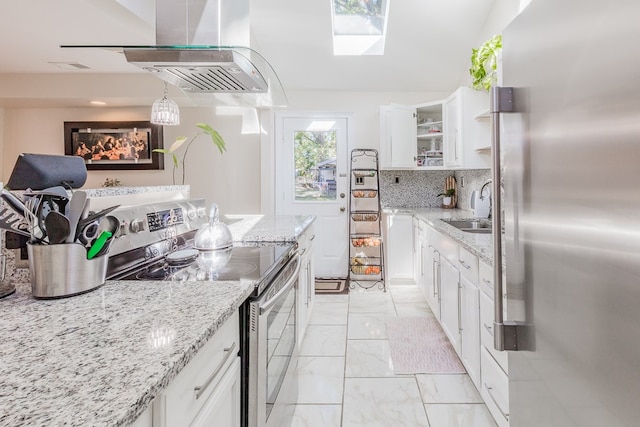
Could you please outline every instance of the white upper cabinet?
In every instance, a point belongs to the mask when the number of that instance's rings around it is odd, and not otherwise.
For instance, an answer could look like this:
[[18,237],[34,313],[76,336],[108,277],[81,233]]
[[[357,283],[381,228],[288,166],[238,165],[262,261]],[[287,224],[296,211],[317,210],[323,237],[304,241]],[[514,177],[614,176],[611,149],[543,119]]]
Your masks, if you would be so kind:
[[468,169],[477,169],[490,168],[490,152],[485,149],[490,149],[490,122],[488,118],[489,102],[489,96],[487,92],[479,91],[466,87],[460,87],[446,99],[445,139],[455,139],[455,143],[448,144],[456,148],[453,152],[446,153],[445,164],[449,163],[451,167],[462,167]]
[[490,154],[485,150],[490,144],[490,127],[488,121],[480,118],[489,108],[488,94],[465,87],[461,87],[445,100],[411,106],[395,104],[380,107],[380,157],[382,169],[479,169],[490,168]]
[[416,167],[416,163],[417,147],[415,143],[416,139],[416,111],[415,106],[408,106],[396,104],[381,107],[381,112],[380,131],[381,137],[380,164],[381,168],[392,168],[411,169]]

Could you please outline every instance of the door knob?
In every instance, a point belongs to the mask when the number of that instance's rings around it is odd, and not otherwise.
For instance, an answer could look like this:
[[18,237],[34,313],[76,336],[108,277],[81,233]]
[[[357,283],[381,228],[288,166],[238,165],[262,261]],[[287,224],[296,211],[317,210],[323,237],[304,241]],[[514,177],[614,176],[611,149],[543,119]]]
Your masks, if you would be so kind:
[[345,193],[340,193],[340,198],[345,198]]
[[340,207],[340,212],[345,212],[346,208],[344,207]]

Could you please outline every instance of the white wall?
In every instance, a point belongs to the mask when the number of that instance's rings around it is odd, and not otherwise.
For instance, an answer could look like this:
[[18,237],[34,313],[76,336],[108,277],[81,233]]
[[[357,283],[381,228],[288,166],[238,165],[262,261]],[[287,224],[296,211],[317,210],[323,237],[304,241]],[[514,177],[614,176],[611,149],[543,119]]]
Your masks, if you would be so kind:
[[500,34],[518,14],[520,10],[520,5],[523,0],[518,1],[512,0],[495,0],[490,13],[483,27],[478,36],[477,45],[478,47],[485,41],[493,36],[493,35]]
[[[452,87],[451,91],[439,92],[337,92],[301,91],[287,93],[289,101],[289,110],[312,112],[319,112],[352,113],[352,122],[348,125],[353,127],[353,140],[349,141],[349,151],[355,148],[368,148],[379,149],[380,145],[379,126],[380,122],[379,111],[380,106],[394,103],[412,105],[443,99],[456,89]],[[266,111],[263,115],[263,126],[267,133],[262,136],[261,148],[262,152],[262,201],[261,208],[263,214],[276,212],[273,202],[273,189],[275,185],[275,177],[278,172],[274,167],[274,163],[273,114]]]
[[[215,201],[223,212],[256,213],[260,212],[260,144],[258,135],[240,135],[241,119],[237,110],[206,108],[181,108],[183,125],[176,127],[164,127],[165,146],[169,147],[176,137],[182,135],[190,137],[197,133],[196,122],[207,122],[219,131],[227,143],[227,152],[221,155],[206,135],[200,136],[191,148],[187,160],[187,171],[185,183],[191,185],[192,197],[205,197],[209,203]],[[6,182],[20,153],[64,154],[64,138],[63,125],[65,121],[103,121],[148,120],[150,109],[146,107],[131,108],[4,108],[4,120],[0,120],[0,148],[2,155],[0,166],[0,180]],[[86,188],[100,187],[106,178],[118,178],[125,186],[163,185],[172,183],[172,163],[170,158],[165,158],[165,170],[155,171],[89,171]],[[3,145],[1,135],[5,137]]]

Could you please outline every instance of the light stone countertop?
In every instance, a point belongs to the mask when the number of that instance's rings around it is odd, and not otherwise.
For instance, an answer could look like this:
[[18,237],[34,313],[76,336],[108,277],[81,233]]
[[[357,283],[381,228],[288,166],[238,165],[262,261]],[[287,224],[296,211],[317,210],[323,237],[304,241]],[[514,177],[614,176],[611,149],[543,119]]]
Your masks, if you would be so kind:
[[294,216],[278,215],[223,215],[221,221],[225,222],[229,227],[233,235],[234,241],[255,242],[291,242],[296,241],[299,237],[315,220],[317,216],[309,215],[298,215]]
[[120,426],[130,424],[139,416],[251,293],[254,283],[237,281],[211,283],[203,282],[182,282],[107,281],[100,289],[81,295],[57,300],[37,300],[32,298],[29,284],[18,284],[16,293],[0,301],[0,360],[3,370],[0,380],[0,426]]
[[448,224],[444,219],[456,219],[463,220],[474,219],[471,211],[459,209],[417,208],[397,208],[390,207],[382,209],[385,214],[392,214],[396,213],[413,215],[425,221],[435,229],[451,238],[463,247],[491,266],[493,265],[493,243],[491,234],[484,234],[466,233]]
[[[245,281],[209,282],[181,282],[107,281],[103,286],[86,294],[55,300],[37,300],[32,298],[30,284],[18,284],[16,293],[0,301],[0,361],[4,369],[0,379],[0,426],[121,426],[131,424],[164,389],[197,352],[253,291],[254,283]],[[235,241],[291,242],[296,240],[314,220],[316,216],[290,216],[231,215],[224,221],[229,223]]]

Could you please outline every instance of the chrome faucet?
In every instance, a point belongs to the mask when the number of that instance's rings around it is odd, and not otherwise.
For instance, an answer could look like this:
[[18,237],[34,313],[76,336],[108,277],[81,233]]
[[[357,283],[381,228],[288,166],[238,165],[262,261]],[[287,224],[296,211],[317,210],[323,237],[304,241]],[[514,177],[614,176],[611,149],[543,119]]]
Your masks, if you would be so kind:
[[[485,182],[481,188],[480,193],[480,198],[484,201],[484,197],[483,192],[485,188],[486,187],[492,183],[492,179],[490,179]],[[490,199],[489,204],[489,217],[493,216],[492,215],[492,209],[493,205],[491,197],[493,197],[492,190],[491,192],[491,187],[489,187],[489,195]],[[504,192],[504,187],[502,183],[500,185],[501,192]],[[500,197],[500,195],[497,196]]]
[[[484,196],[483,193],[486,186],[492,183],[492,179],[490,179],[486,181],[481,188],[480,193],[480,199],[484,200]],[[490,196],[491,194],[491,189],[490,191]]]

